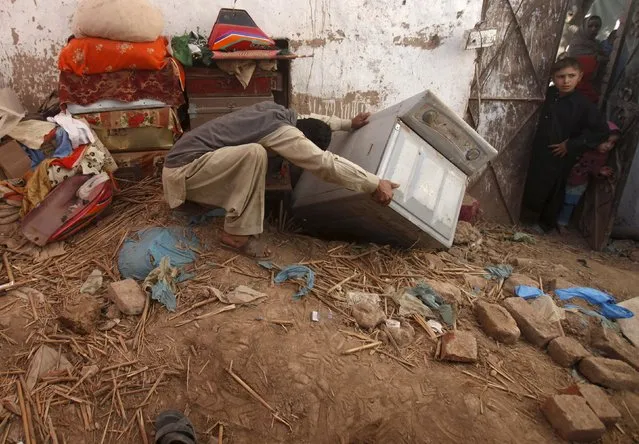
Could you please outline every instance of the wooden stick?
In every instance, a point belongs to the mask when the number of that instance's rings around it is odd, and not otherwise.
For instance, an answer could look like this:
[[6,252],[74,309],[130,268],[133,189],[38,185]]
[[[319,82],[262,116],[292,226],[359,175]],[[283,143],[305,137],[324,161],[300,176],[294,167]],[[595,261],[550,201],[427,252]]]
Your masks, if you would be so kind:
[[232,367],[232,361],[229,369],[226,369],[227,373],[238,383],[255,399],[259,402],[272,413],[274,418],[280,422],[284,424],[292,431],[292,426],[286,421],[280,417],[276,410],[269,404],[256,392],[237,375],[233,372]]
[[332,287],[327,290],[326,292],[330,297],[330,293],[331,293],[338,288],[352,279],[356,277],[360,273],[354,273],[353,275],[344,279],[336,284]]
[[223,436],[224,428],[223,424],[220,423],[219,425],[218,432],[218,444],[223,444]]
[[26,444],[36,444],[32,440],[31,429],[32,431],[33,427],[29,420],[29,416],[25,402],[21,384],[19,381],[16,381],[16,385],[21,413],[21,415]]
[[196,317],[186,321],[181,322],[177,324],[176,323],[176,327],[180,327],[196,321],[204,319],[227,311],[233,310],[237,307],[233,303],[232,305],[226,306],[221,308]]
[[117,364],[107,367],[106,367],[100,371],[103,372],[107,372],[111,370],[117,369],[121,367],[132,365],[137,363],[139,361],[137,360],[132,360],[134,361],[124,362],[126,363]]
[[138,409],[136,413],[138,425],[139,426],[140,432],[142,438],[143,444],[149,444],[148,438],[147,435],[144,424],[142,409]]
[[143,402],[140,404],[139,408],[140,408],[144,405],[145,405],[152,395],[152,394],[155,390],[163,377],[166,371],[162,370],[158,378],[154,384],[149,391]]
[[109,424],[111,417],[111,412],[109,412],[109,415],[104,429],[100,443],[100,444],[104,444],[106,436],[108,429]]
[[382,341],[378,341],[358,347],[347,350],[343,352],[342,351],[342,355],[346,355],[355,353],[361,351],[377,347],[380,345],[382,345]]
[[169,322],[170,321],[179,317],[195,309],[213,302],[217,301],[218,300],[217,296],[212,298],[208,299],[195,304],[187,309],[175,315],[168,318]]

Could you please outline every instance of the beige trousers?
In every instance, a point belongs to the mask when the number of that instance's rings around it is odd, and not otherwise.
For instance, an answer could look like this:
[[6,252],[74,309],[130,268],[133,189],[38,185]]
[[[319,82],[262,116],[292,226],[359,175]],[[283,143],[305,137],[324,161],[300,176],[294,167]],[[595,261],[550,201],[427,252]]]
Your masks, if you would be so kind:
[[187,165],[179,168],[163,168],[163,184],[166,196],[170,204],[172,198],[178,197],[177,194],[183,194],[181,201],[188,200],[201,204],[217,206],[225,209],[227,213],[224,226],[226,232],[235,235],[252,235],[261,233],[263,229],[265,188],[267,169],[267,152],[262,145],[256,143],[222,148],[203,155]]

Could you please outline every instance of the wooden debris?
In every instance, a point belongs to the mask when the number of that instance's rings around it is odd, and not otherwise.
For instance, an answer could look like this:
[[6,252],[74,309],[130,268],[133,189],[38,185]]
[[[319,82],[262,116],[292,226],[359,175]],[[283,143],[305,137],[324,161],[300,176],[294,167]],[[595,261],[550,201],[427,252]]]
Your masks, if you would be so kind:
[[376,341],[371,343],[362,346],[353,348],[342,352],[342,355],[346,355],[356,353],[360,351],[366,350],[377,347],[383,344],[381,341]]
[[225,306],[221,308],[198,316],[189,320],[178,323],[175,327],[181,327],[189,324],[196,321],[208,318],[227,311],[233,310],[237,307],[233,304],[231,305]]

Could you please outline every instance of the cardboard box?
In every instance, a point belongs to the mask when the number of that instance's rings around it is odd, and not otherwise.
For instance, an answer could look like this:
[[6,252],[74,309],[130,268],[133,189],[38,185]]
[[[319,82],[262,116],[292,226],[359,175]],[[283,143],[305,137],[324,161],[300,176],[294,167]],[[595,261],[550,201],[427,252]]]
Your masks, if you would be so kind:
[[5,179],[22,178],[25,173],[31,169],[31,161],[18,142],[12,140],[0,146],[0,169]]

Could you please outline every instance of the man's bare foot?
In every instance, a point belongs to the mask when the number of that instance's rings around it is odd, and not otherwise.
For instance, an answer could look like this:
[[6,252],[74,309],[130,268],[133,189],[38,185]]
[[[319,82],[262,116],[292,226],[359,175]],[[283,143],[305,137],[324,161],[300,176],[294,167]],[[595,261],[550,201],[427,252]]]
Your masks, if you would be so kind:
[[223,231],[220,236],[220,242],[230,248],[240,253],[252,258],[262,259],[270,257],[272,253],[270,249],[262,242],[261,242],[254,236],[233,235]]

